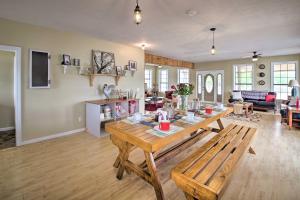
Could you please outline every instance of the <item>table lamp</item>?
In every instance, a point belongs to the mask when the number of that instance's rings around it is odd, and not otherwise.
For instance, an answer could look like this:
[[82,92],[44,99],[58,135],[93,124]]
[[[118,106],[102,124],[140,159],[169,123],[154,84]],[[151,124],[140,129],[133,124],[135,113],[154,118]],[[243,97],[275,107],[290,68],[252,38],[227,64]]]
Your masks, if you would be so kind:
[[290,80],[289,83],[289,85],[287,86],[292,87],[291,95],[294,97],[298,96],[298,91],[296,87],[299,87],[299,84],[297,80]]

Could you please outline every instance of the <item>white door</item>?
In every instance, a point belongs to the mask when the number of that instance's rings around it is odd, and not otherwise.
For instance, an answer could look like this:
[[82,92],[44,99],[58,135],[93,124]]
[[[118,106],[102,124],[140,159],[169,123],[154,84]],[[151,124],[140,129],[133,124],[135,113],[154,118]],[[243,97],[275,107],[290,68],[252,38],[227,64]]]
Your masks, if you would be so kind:
[[201,101],[210,102],[216,102],[223,103],[224,95],[224,71],[222,70],[216,70],[212,71],[199,71],[196,73],[197,87],[197,96]]

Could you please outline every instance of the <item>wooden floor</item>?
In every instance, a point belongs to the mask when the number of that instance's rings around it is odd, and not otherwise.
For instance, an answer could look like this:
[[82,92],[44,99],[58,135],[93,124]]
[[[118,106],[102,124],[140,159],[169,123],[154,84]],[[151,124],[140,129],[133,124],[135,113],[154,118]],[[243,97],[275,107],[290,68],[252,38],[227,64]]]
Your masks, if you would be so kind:
[[[11,199],[15,200],[22,199],[49,199],[53,200],[66,199],[89,199],[146,200],[155,199],[155,194],[153,188],[145,182],[134,175],[125,174],[123,180],[119,181],[115,178],[116,170],[112,166],[117,154],[117,150],[111,143],[108,137],[96,138],[86,133],[82,133],[74,135],[16,148],[5,149],[0,151],[0,200]],[[253,146],[256,152],[256,156],[248,154],[243,158],[236,169],[233,177],[222,199],[231,200],[237,199],[248,200],[265,199],[287,200],[300,199],[300,129],[289,131],[287,127],[280,126],[279,118],[269,114],[264,116],[258,124],[243,122],[259,128],[257,135],[253,142]],[[203,140],[159,167],[159,171],[166,197],[173,200],[185,199],[183,193],[178,189],[170,178],[170,170],[177,163],[193,151],[204,142]],[[140,161],[143,155],[137,151],[133,156],[134,160]],[[231,122],[226,120],[225,124]]]

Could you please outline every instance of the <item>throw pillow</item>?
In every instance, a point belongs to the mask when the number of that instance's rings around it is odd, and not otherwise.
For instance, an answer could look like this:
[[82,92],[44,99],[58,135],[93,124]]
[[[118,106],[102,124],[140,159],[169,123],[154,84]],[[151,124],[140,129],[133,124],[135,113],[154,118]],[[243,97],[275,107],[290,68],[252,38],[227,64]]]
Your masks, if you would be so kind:
[[232,92],[232,99],[237,100],[243,99],[242,96],[241,91],[234,91],[236,92]]
[[276,96],[274,95],[266,95],[265,100],[267,102],[274,102],[276,98]]

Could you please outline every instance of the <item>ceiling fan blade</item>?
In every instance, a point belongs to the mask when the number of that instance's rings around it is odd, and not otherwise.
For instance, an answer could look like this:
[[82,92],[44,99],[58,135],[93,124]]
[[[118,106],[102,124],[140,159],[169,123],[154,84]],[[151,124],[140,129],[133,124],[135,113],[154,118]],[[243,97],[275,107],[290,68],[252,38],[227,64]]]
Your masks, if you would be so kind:
[[252,58],[252,56],[243,56],[245,57],[241,57],[244,58]]

